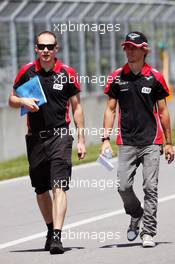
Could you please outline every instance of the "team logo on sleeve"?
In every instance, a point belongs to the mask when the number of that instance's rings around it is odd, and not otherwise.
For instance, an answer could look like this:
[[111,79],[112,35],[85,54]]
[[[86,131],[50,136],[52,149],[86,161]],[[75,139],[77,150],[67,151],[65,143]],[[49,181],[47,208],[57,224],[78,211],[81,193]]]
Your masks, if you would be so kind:
[[145,94],[150,94],[151,90],[153,89],[149,87],[142,87],[142,88],[141,92]]

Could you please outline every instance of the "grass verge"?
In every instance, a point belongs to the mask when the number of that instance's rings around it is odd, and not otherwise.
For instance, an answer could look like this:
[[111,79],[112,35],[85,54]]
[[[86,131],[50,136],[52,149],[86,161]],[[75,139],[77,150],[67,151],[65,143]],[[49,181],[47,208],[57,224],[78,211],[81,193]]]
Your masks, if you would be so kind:
[[[28,164],[26,155],[24,155],[17,158],[11,160],[0,162],[0,180],[10,179],[12,178],[19,177],[23,176],[28,175]],[[74,151],[73,149],[72,159],[73,165],[79,165],[85,163],[91,162],[96,160],[99,154],[99,152],[101,144],[95,144],[87,147],[87,154],[85,159],[80,161],[78,160],[77,155],[76,148]],[[114,152],[115,156],[116,154],[116,147],[115,142],[112,142],[111,144],[113,148]]]
[[[28,164],[27,159],[25,155],[19,157],[18,158],[7,161],[0,162],[0,180],[11,179],[11,178],[20,177],[26,175],[28,175]],[[101,144],[95,144],[87,147],[87,154],[85,159],[80,161],[78,159],[76,150],[73,150],[72,161],[74,166],[75,165],[79,165],[84,163],[88,163],[96,160],[99,154],[99,152]],[[117,148],[114,141],[110,143],[111,144],[114,151],[114,155],[118,154],[117,153]],[[175,145],[175,129],[172,130],[173,145]]]

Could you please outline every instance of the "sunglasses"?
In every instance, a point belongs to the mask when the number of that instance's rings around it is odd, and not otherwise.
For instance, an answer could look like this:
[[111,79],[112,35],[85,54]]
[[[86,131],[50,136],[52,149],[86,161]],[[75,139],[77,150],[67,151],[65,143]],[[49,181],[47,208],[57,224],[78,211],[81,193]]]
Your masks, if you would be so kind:
[[46,48],[49,50],[53,50],[55,48],[56,44],[37,44],[38,49],[40,50],[44,50]]

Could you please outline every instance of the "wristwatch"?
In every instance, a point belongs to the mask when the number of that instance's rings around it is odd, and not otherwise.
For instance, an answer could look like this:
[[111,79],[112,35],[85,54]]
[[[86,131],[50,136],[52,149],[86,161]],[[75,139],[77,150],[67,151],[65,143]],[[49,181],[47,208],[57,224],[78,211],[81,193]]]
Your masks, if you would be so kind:
[[165,145],[172,145],[172,141],[170,144],[170,142],[166,142]]

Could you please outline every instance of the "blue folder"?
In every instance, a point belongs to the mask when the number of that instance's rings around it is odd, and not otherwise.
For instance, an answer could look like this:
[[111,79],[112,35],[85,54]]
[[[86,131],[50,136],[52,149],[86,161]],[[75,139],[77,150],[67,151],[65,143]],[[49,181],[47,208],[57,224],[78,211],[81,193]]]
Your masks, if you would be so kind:
[[[27,98],[35,98],[39,99],[39,101],[35,103],[39,106],[40,106],[48,102],[47,101],[47,100],[42,87],[38,76],[35,77],[26,82],[22,85],[17,88],[16,91],[15,90],[17,96]],[[21,116],[24,115],[30,111],[23,107],[21,107]]]

